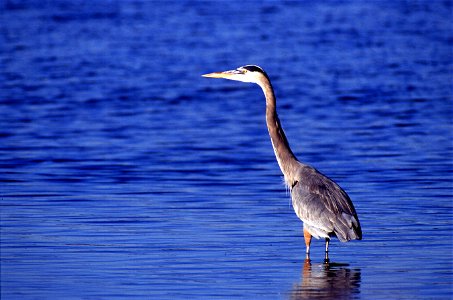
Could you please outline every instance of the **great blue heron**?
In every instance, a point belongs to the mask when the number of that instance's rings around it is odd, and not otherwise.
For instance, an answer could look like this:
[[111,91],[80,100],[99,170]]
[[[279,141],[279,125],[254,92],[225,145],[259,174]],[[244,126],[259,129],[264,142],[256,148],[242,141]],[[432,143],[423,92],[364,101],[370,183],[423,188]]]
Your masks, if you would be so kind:
[[358,217],[352,202],[346,192],[336,183],[312,167],[297,160],[290,147],[277,114],[275,95],[269,77],[261,67],[253,65],[247,65],[230,71],[216,72],[203,75],[204,77],[219,78],[258,84],[263,90],[266,101],[266,121],[274,152],[285,181],[291,192],[292,204],[296,214],[303,222],[303,229],[306,248],[306,255],[309,259],[311,240],[313,236],[318,239],[321,237],[325,238],[325,259],[327,263],[330,238],[335,236],[342,242],[362,238],[362,232]]

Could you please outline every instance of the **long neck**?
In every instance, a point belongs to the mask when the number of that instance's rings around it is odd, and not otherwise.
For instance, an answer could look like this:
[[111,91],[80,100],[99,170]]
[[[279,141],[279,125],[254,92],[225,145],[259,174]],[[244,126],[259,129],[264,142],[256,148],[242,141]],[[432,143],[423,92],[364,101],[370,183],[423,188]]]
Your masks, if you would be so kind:
[[267,78],[259,84],[265,94],[266,102],[266,121],[274,152],[280,168],[284,175],[286,184],[291,187],[294,183],[296,179],[295,179],[297,167],[300,164],[290,148],[289,144],[282,127],[276,111],[276,99],[270,82]]

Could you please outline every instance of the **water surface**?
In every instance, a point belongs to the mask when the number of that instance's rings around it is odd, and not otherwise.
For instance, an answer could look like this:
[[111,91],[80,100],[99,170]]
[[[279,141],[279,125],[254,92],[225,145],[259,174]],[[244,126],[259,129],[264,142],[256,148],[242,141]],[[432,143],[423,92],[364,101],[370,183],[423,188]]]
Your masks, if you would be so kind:
[[[232,1],[224,2],[92,1],[7,1],[1,4],[0,173],[1,215],[1,299],[93,298],[97,299],[150,298],[163,299],[186,298],[304,299],[325,298],[449,299],[452,294],[452,171],[452,6],[450,1],[408,1],[276,2]],[[201,78],[203,73],[234,68],[246,64],[259,64],[267,70],[275,86],[281,120],[291,145],[298,158],[332,177],[349,193],[354,202],[362,224],[364,240],[343,244],[335,240],[331,245],[331,265],[323,265],[323,241],[313,241],[311,263],[305,262],[301,223],[294,214],[265,127],[263,95],[258,87],[248,84]]]

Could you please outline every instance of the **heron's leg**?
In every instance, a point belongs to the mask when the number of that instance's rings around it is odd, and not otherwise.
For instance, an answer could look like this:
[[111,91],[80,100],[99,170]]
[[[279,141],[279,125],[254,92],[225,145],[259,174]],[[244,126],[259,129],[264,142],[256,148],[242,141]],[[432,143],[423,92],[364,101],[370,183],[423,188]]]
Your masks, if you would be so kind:
[[304,231],[304,236],[306,247],[306,254],[307,258],[309,258],[310,250],[310,245],[312,237],[310,233],[304,228],[303,233]]
[[324,262],[327,263],[329,263],[329,258],[328,251],[330,239],[328,238],[326,238],[325,241],[325,258]]

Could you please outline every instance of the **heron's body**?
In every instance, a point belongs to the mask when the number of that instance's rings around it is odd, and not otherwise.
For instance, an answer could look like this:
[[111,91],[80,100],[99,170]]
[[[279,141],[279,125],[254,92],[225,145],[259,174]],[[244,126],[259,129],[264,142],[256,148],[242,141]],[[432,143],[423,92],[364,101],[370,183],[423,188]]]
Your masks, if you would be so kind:
[[266,99],[266,121],[273,148],[280,168],[284,176],[285,182],[291,192],[292,204],[297,216],[304,222],[304,233],[307,256],[310,250],[311,237],[326,239],[326,259],[328,259],[328,244],[331,237],[336,236],[341,242],[363,238],[358,217],[354,207],[347,193],[336,183],[312,167],[299,162],[291,150],[277,114],[275,95],[268,76],[260,67],[249,65],[230,71],[212,73],[204,75],[205,77],[222,78],[239,81],[257,83],[262,89]]

